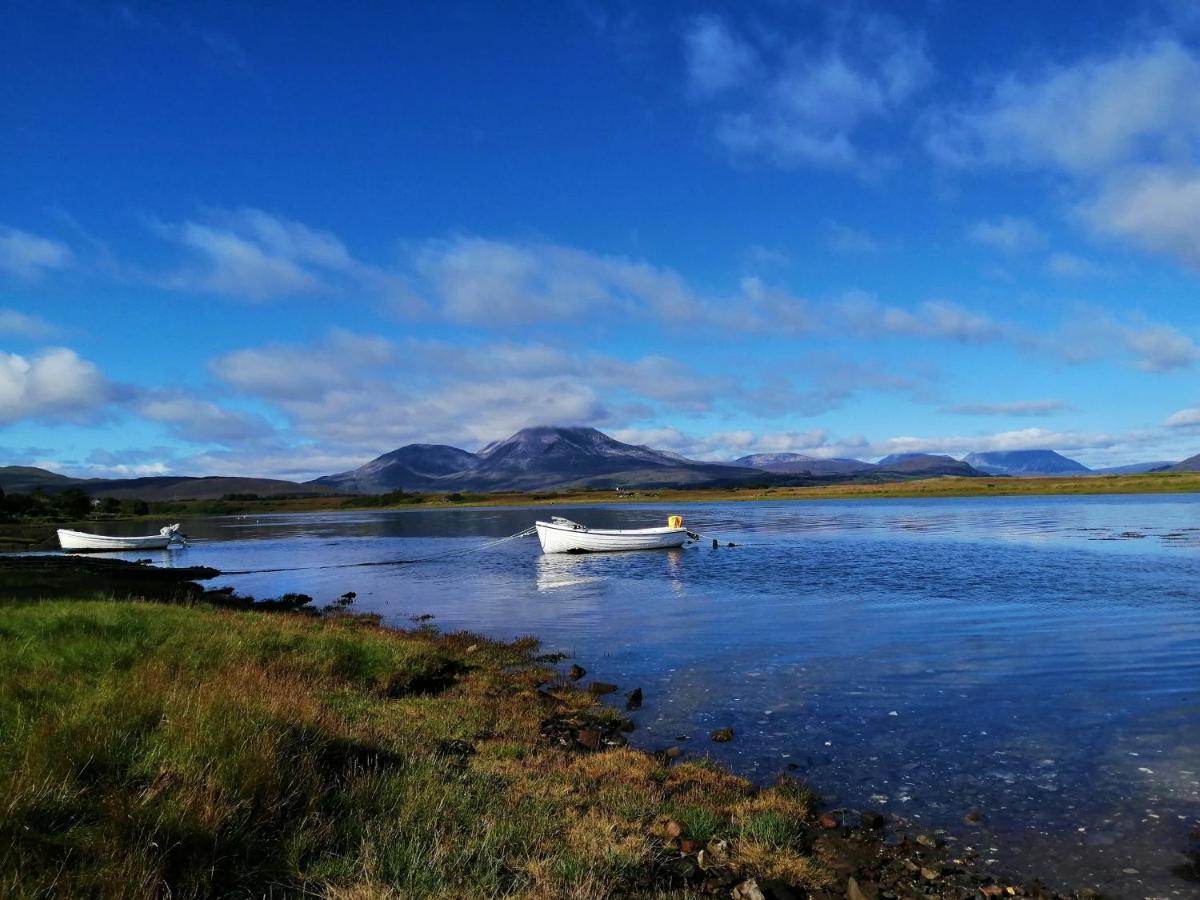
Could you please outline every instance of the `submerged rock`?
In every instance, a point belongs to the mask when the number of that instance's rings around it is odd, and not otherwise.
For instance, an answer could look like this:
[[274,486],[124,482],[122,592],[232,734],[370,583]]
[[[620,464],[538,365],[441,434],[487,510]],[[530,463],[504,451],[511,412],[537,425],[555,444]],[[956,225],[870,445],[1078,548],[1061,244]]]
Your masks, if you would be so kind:
[[864,810],[860,816],[860,822],[863,828],[872,829],[878,829],[883,827],[886,823],[886,817],[878,812],[870,810]]
[[598,696],[614,693],[618,690],[618,686],[614,684],[600,681],[593,681],[588,686],[589,693]]
[[635,711],[641,708],[643,701],[643,690],[639,687],[631,691],[626,694],[626,709],[630,711]]
[[723,727],[713,731],[710,736],[713,741],[723,743],[733,741],[735,734],[734,728],[729,727]]

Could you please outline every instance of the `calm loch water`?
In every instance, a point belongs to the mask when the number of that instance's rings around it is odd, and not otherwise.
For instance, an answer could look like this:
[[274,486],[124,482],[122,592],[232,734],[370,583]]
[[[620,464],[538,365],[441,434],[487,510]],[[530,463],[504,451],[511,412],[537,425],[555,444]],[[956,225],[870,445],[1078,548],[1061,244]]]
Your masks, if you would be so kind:
[[[497,637],[538,634],[547,649],[567,651],[594,676],[646,692],[633,740],[650,749],[678,744],[690,753],[710,755],[763,782],[790,765],[837,805],[877,808],[926,829],[942,828],[1004,869],[1123,897],[1200,896],[1200,886],[1172,874],[1200,821],[1200,496],[1167,496],[748,503],[699,505],[379,512],[214,519],[185,523],[194,544],[171,555],[176,564],[210,564],[225,571],[266,569],[219,579],[259,598],[299,590],[324,603],[352,589],[359,610],[379,612],[396,625],[428,612],[442,629],[468,628]],[[426,556],[509,535],[554,512],[597,526],[636,527],[655,524],[680,511],[691,528],[737,542],[739,547],[585,556],[542,556],[533,537],[488,550],[414,565],[354,565]],[[707,733],[725,725],[736,729],[732,744],[712,744]],[[972,807],[986,817],[979,828],[961,822]]]

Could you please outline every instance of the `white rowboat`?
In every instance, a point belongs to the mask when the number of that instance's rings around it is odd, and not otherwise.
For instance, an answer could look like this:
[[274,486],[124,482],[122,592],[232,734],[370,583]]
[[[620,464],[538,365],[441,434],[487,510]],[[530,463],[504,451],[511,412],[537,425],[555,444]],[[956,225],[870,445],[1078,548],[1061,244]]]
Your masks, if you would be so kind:
[[560,517],[552,517],[550,522],[538,521],[534,524],[544,553],[567,553],[600,552],[675,548],[683,545],[689,538],[689,533],[680,520],[679,527],[673,526],[631,530],[593,529]]
[[115,536],[99,535],[58,528],[57,533],[60,544],[64,550],[83,551],[104,551],[166,549],[176,540],[182,541],[183,537],[179,532],[179,523],[161,528],[158,534],[147,536]]

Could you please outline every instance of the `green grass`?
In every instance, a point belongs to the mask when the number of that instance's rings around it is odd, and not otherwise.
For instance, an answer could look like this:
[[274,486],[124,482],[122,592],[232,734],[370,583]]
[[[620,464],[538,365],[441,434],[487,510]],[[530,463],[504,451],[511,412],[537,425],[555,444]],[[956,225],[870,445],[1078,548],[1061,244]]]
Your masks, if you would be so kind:
[[[539,738],[539,722],[554,709],[535,689],[551,674],[534,662],[535,641],[497,644],[469,635],[393,631],[360,616],[317,617],[138,602],[57,600],[0,604],[0,895],[15,898],[280,896],[590,897],[685,894],[662,879],[660,862],[678,851],[662,835],[665,822],[676,817],[693,839],[730,841],[725,867],[733,873],[771,875],[812,887],[826,882],[821,866],[793,850],[793,838],[810,818],[811,800],[789,789],[761,791],[707,763],[684,763],[666,769],[649,755],[622,748],[589,755],[569,752]],[[562,686],[558,708],[594,712],[596,700]],[[465,741],[475,752],[462,754],[447,741]]]

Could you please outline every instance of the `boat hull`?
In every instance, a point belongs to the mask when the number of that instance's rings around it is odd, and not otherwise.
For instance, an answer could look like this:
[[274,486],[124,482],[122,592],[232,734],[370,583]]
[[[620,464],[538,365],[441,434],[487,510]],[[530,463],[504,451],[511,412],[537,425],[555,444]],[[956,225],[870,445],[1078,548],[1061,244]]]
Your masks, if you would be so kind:
[[534,524],[544,553],[610,552],[674,548],[682,546],[689,538],[686,528],[657,528],[634,530],[585,529],[539,521]]
[[99,552],[106,551],[167,549],[176,538],[175,531],[147,536],[116,536],[98,535],[74,531],[67,529],[59,529],[57,533],[60,545],[65,550],[77,552]]

